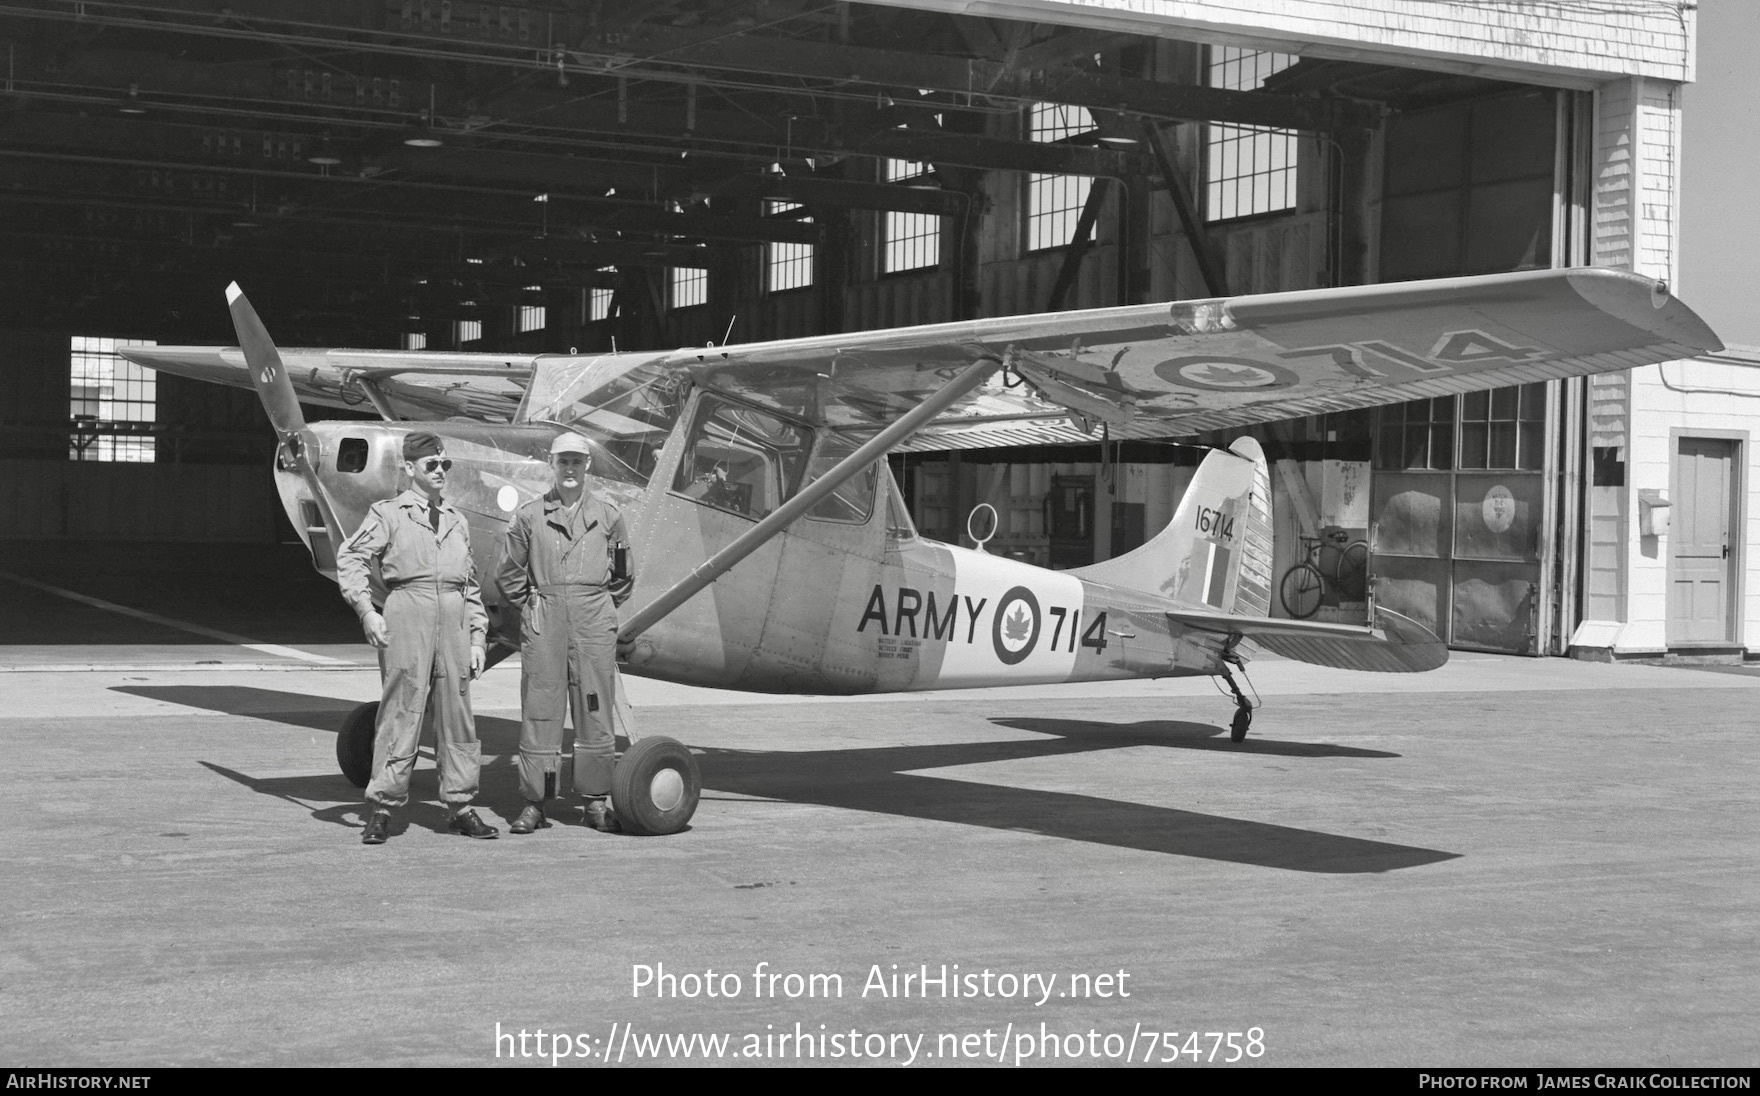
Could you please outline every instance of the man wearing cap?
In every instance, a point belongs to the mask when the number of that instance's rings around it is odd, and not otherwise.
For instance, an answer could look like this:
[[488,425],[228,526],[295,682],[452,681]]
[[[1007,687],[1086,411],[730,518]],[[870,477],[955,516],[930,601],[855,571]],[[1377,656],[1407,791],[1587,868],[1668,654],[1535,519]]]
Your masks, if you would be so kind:
[[606,801],[615,759],[612,714],[618,688],[615,649],[618,623],[616,609],[633,591],[634,577],[622,512],[613,500],[588,488],[587,479],[593,453],[586,438],[565,432],[550,446],[555,485],[551,491],[517,510],[506,532],[506,551],[497,577],[504,597],[522,609],[522,716],[519,770],[526,805],[509,830],[520,835],[549,826],[543,804],[556,796],[565,711],[572,702],[575,729],[574,790],[586,798],[586,824],[611,833],[619,828]]
[[[481,757],[468,694],[469,683],[484,667],[487,620],[474,570],[465,519],[441,497],[452,461],[445,457],[440,437],[417,431],[403,440],[404,470],[412,485],[399,496],[373,504],[360,527],[337,554],[337,572],[342,594],[360,617],[367,640],[380,651],[383,694],[377,717],[372,775],[365,794],[371,810],[361,838],[364,844],[384,843],[392,809],[405,805],[426,709],[432,710],[441,797],[448,807],[450,832],[478,839],[495,838],[499,830],[482,822],[470,805],[477,792]],[[375,561],[386,592],[383,613],[375,609],[371,591]]]

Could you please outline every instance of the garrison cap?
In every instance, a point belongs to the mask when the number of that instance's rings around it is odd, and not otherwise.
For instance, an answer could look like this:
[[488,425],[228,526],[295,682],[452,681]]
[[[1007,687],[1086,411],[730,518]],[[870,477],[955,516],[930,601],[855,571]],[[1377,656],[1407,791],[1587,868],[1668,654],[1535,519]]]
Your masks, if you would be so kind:
[[592,453],[588,440],[577,434],[570,432],[565,432],[554,439],[550,447],[550,453],[552,457],[564,453],[577,453],[591,457]]
[[407,434],[402,443],[402,454],[404,460],[413,462],[424,457],[443,453],[443,444],[440,438],[429,432],[424,431]]

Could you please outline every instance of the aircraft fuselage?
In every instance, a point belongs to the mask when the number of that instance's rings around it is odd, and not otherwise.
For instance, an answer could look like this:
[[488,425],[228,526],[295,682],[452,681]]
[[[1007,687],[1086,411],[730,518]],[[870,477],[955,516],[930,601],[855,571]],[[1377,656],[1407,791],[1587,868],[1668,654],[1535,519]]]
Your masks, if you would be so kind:
[[[1171,600],[916,536],[890,475],[880,474],[866,515],[841,512],[835,520],[803,517],[634,641],[626,671],[691,684],[754,691],[833,695],[1218,673],[1225,637],[1169,622]],[[442,435],[454,464],[445,495],[469,520],[473,551],[494,636],[506,650],[517,648],[519,623],[493,581],[503,554],[504,531],[514,509],[549,489],[548,445],[559,429],[549,425],[329,422],[308,427],[307,450],[345,536],[357,527],[371,504],[404,489],[399,456],[402,436],[418,427]],[[755,518],[673,489],[686,447],[672,443],[660,450],[646,487],[591,476],[592,486],[624,506],[639,580],[625,618],[755,524]],[[334,549],[299,474],[278,467],[277,480],[284,505],[320,570],[334,577]]]

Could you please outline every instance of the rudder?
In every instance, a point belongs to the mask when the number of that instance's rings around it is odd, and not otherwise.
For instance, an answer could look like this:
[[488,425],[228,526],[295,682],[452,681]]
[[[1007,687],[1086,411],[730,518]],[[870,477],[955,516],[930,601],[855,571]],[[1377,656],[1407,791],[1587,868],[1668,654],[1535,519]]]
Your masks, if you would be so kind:
[[1077,577],[1148,592],[1223,612],[1255,617],[1269,616],[1272,566],[1272,543],[1269,472],[1261,447],[1251,437],[1241,437],[1226,451],[1212,450],[1201,463],[1167,527],[1146,544],[1121,557],[1069,572]]

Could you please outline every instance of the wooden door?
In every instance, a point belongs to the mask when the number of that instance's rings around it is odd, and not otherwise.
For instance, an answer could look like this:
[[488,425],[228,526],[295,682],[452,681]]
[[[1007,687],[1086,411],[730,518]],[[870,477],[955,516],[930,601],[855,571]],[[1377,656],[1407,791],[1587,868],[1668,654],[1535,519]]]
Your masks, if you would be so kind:
[[1735,540],[1733,477],[1737,444],[1734,440],[1685,437],[1678,439],[1669,534],[1668,640],[1669,644],[1730,643],[1731,603],[1734,586],[1732,566],[1740,554]]

